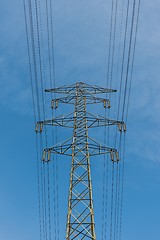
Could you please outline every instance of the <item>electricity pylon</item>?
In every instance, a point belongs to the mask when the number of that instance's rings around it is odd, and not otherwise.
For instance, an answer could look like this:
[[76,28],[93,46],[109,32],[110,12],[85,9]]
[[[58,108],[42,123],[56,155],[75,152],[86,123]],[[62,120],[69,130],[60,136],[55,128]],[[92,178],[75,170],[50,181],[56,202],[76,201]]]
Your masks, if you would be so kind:
[[59,94],[63,94],[66,96],[52,100],[52,108],[57,108],[59,103],[74,104],[74,113],[66,115],[59,116],[53,119],[37,122],[36,131],[41,133],[44,125],[59,126],[64,127],[73,128],[73,136],[60,144],[58,144],[50,148],[44,149],[43,157],[43,161],[49,162],[51,153],[71,156],[72,162],[70,176],[70,183],[68,203],[68,211],[66,229],[66,240],[80,239],[89,239],[96,240],[94,217],[94,214],[92,192],[91,172],[90,165],[90,156],[109,153],[113,162],[119,161],[118,152],[116,149],[100,144],[88,135],[88,129],[90,128],[103,126],[118,125],[118,127],[121,132],[126,130],[125,123],[121,121],[112,120],[101,116],[97,117],[87,112],[86,108],[88,104],[103,103],[104,108],[110,108],[110,103],[108,99],[101,98],[96,96],[97,94],[117,92],[115,90],[94,86],[93,86],[80,82],[73,85],[46,90],[44,91]]

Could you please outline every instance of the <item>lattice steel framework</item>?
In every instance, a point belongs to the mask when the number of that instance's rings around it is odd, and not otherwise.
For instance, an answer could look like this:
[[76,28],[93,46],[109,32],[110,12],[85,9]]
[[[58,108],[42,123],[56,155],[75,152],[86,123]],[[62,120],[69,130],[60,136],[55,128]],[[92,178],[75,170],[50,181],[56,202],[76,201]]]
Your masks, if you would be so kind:
[[90,166],[90,156],[109,153],[112,161],[116,162],[119,161],[118,152],[116,149],[105,146],[98,143],[95,140],[88,136],[88,129],[90,128],[104,126],[117,125],[120,131],[126,131],[125,122],[113,120],[100,116],[97,117],[87,112],[86,108],[88,104],[103,103],[104,108],[110,108],[110,103],[108,99],[101,98],[96,96],[97,94],[117,92],[115,90],[94,86],[93,86],[80,82],[73,85],[46,90],[44,91],[66,95],[63,97],[52,100],[52,108],[57,108],[59,103],[74,104],[74,112],[71,114],[59,116],[53,119],[37,122],[36,127],[36,131],[41,133],[43,129],[43,125],[59,126],[73,128],[73,136],[60,144],[58,144],[50,148],[45,149],[43,155],[43,161],[50,162],[50,155],[53,153],[71,156],[72,162],[70,177],[70,185],[68,203],[68,210],[66,230],[66,240],[80,239],[89,239],[96,240],[94,217],[94,214],[92,192],[91,171]]

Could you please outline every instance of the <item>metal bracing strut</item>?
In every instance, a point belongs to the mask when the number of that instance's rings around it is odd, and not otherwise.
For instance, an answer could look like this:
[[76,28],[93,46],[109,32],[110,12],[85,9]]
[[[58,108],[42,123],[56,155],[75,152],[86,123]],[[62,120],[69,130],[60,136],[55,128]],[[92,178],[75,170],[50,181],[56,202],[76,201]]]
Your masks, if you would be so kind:
[[52,100],[52,108],[57,108],[59,102],[62,103],[74,104],[74,110],[73,114],[69,114],[66,116],[60,116],[54,119],[41,121],[36,124],[36,131],[41,133],[43,129],[43,125],[58,126],[73,128],[73,134],[71,138],[50,148],[44,149],[43,157],[43,161],[49,162],[51,153],[66,155],[72,157],[72,162],[70,176],[70,185],[68,203],[68,211],[66,229],[66,240],[80,239],[89,239],[96,240],[95,230],[94,215],[92,192],[91,172],[90,165],[90,156],[109,153],[113,162],[119,161],[118,152],[116,149],[108,147],[98,143],[93,139],[88,136],[88,129],[90,128],[104,126],[117,125],[120,132],[126,131],[125,122],[107,119],[101,116],[96,117],[86,111],[87,104],[102,103],[105,108],[110,106],[109,100],[100,98],[95,96],[95,94],[116,92],[114,90],[93,86],[81,82],[70,86],[65,86],[45,91],[48,92],[52,92],[66,95],[63,97]]

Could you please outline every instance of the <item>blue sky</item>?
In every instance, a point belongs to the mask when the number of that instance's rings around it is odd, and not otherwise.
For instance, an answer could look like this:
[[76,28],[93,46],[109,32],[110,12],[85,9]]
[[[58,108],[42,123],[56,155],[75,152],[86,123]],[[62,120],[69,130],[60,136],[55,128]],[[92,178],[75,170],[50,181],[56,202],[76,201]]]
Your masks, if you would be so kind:
[[[0,240],[14,240],[21,239],[26,240],[39,239],[37,195],[36,163],[35,140],[33,114],[28,66],[28,61],[22,1],[1,0],[0,7],[0,73],[1,77],[0,84],[1,91],[0,99],[1,122],[0,127],[1,133],[0,137],[1,145],[0,190]],[[124,197],[123,240],[143,239],[148,240],[152,239],[159,240],[160,236],[159,224],[160,220],[159,208],[160,196],[160,158],[159,137],[160,129],[159,120],[160,116],[159,103],[160,81],[159,82],[160,70],[159,66],[160,60],[160,33],[159,29],[160,15],[160,2],[157,0],[153,1],[142,1],[139,24],[132,89],[127,136],[125,182]],[[103,84],[106,72],[107,47],[105,41],[107,22],[106,13],[108,13],[107,1],[88,1],[85,5],[83,1],[62,1],[55,1],[54,17],[55,35],[55,68],[58,85],[68,84],[77,81],[87,81],[91,83]],[[63,238],[66,227],[60,223],[60,228]],[[64,180],[68,180],[67,172],[65,177],[60,179],[60,190]],[[98,233],[102,228],[97,228]]]

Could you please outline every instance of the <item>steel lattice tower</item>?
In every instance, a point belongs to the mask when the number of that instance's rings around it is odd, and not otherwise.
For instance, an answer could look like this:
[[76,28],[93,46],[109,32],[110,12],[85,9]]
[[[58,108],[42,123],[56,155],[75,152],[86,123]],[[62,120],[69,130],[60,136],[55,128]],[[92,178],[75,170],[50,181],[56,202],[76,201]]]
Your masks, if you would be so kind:
[[80,239],[90,239],[95,240],[96,238],[95,232],[94,215],[92,192],[91,172],[90,165],[90,156],[109,153],[113,162],[119,161],[118,152],[116,149],[105,146],[98,143],[88,135],[88,129],[90,128],[103,126],[118,125],[119,131],[125,131],[126,129],[124,122],[113,120],[100,116],[97,117],[92,114],[87,112],[87,104],[103,103],[104,108],[109,108],[110,104],[109,100],[95,96],[98,94],[117,92],[114,90],[93,86],[81,82],[70,86],[66,86],[58,88],[46,90],[45,91],[59,94],[63,94],[66,96],[52,100],[52,107],[57,108],[59,103],[74,104],[74,112],[65,116],[60,116],[54,119],[42,121],[38,122],[36,126],[36,132],[42,132],[43,125],[59,126],[73,128],[73,136],[64,142],[44,150],[43,161],[49,162],[51,153],[71,156],[72,160],[70,179],[70,185],[68,203],[68,210],[66,230],[66,240]]

